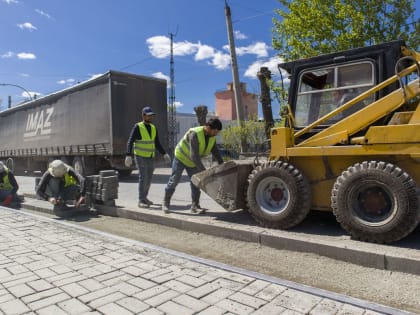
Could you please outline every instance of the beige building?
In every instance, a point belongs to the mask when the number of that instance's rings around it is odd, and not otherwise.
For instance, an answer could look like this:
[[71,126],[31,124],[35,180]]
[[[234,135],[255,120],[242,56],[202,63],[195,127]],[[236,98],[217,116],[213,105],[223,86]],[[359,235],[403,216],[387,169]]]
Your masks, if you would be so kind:
[[[236,104],[234,94],[233,87],[233,83],[227,83],[227,90],[215,92],[215,113],[217,117],[222,120],[237,120]],[[246,120],[250,117],[258,117],[258,95],[256,94],[246,92],[246,83],[240,83],[244,119]]]

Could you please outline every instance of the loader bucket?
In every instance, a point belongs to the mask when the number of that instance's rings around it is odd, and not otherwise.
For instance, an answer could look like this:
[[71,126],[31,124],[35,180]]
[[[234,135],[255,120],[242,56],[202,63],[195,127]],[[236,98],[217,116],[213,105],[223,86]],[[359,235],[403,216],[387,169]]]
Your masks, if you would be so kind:
[[202,190],[226,210],[231,211],[245,208],[245,190],[247,179],[253,168],[253,161],[247,160],[231,160],[203,171],[192,176],[192,182],[194,185]]

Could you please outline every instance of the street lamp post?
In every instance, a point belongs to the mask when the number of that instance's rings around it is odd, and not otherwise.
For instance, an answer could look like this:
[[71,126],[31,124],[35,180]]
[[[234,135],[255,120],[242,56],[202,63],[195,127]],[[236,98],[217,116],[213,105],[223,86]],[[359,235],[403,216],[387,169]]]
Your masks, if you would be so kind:
[[6,83],[0,83],[0,86],[11,86],[19,88],[23,90],[28,96],[31,101],[33,100],[33,99],[30,93],[26,89],[19,85]]

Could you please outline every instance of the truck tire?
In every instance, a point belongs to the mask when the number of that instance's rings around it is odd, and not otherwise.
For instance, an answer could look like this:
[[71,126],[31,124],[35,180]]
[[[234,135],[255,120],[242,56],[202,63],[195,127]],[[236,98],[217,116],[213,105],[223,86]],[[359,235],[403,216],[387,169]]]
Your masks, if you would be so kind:
[[94,157],[75,157],[73,160],[72,165],[75,170],[80,174],[83,176],[95,175],[96,171],[95,161]]
[[75,171],[79,173],[80,175],[84,176],[86,175],[84,163],[82,157],[74,157],[72,165]]
[[333,187],[331,197],[333,212],[341,226],[355,239],[378,243],[389,243],[397,241],[408,235],[416,228],[419,218],[419,202],[416,190],[416,183],[407,173],[397,166],[390,163],[379,161],[367,161],[351,166],[338,177]]
[[121,177],[129,177],[131,175],[132,171],[131,169],[119,169],[118,172]]
[[270,161],[262,164],[256,167],[251,173],[248,178],[249,183],[246,195],[248,210],[255,220],[261,225],[266,227],[286,229],[294,227],[304,220],[310,210],[311,200],[311,192],[309,184],[305,177],[297,168],[290,164],[282,161]]

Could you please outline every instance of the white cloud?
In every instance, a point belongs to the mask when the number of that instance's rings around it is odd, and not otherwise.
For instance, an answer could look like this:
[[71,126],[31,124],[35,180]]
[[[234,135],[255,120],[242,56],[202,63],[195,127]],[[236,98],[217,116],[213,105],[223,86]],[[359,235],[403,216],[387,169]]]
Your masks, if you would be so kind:
[[26,73],[21,73],[20,76],[25,77],[30,77],[30,75]]
[[18,27],[23,30],[27,30],[31,31],[36,30],[38,29],[29,22],[26,22],[22,24],[17,24]]
[[[37,97],[44,95],[41,93],[32,91],[28,91],[28,93],[25,91],[21,93],[21,97],[24,98],[33,98],[31,99],[39,98]],[[29,92],[29,97],[28,95]]]
[[63,79],[56,82],[59,83],[57,84],[70,86],[73,85],[75,83],[75,79],[71,78],[67,79]]
[[247,39],[247,36],[239,31],[234,31],[234,35],[235,39],[241,40],[246,39]]
[[175,101],[174,104],[176,108],[179,108],[183,106],[184,104],[183,103],[179,101]]
[[[182,42],[175,42],[173,45],[173,53],[178,56],[193,55],[196,61],[209,59],[212,60],[207,63],[213,66],[217,69],[226,69],[230,63],[230,59],[229,55],[216,50],[212,47],[207,45],[203,45],[200,43],[193,43],[186,41]],[[146,40],[149,50],[153,57],[161,59],[166,58],[170,56],[170,39],[165,36],[155,36]]]
[[[268,46],[266,43],[262,42],[257,42],[255,43],[247,46],[241,47],[236,47],[236,53],[238,56],[242,56],[247,54],[251,55],[255,55],[259,58],[267,57],[268,55]],[[230,49],[229,45],[222,46],[226,51],[230,51]]]
[[145,41],[147,42],[149,51],[153,57],[155,57],[161,59],[168,57],[170,54],[170,40],[168,37],[164,36],[155,36],[150,38],[149,38]]
[[17,54],[11,51],[9,51],[1,55],[1,58],[11,58],[15,56],[17,56],[18,59],[36,59],[36,58],[35,54],[31,53],[22,52]]
[[[207,63],[218,70],[224,70],[230,67],[231,59],[229,52],[229,46],[227,45],[223,47],[228,53],[218,50],[211,46],[199,43],[194,43],[187,41],[181,42],[173,42],[173,51],[174,55],[179,56],[193,55],[195,61],[207,60]],[[170,56],[170,38],[165,36],[155,36],[147,39],[146,41],[149,51],[153,57],[160,59],[167,58]],[[254,55],[258,58],[263,58],[268,56],[269,46],[263,42],[256,42],[256,43],[243,47],[236,47],[238,56],[249,55]]]
[[102,73],[98,73],[96,74],[89,74],[89,76],[90,76],[88,80],[94,79],[104,74]]
[[[145,41],[148,45],[149,51],[153,57],[160,59],[166,58],[170,56],[170,39],[165,36],[155,36],[150,38]],[[197,51],[200,44],[196,44],[186,41],[182,42],[173,42],[173,54],[176,56],[182,56],[194,54]]]
[[174,55],[178,56],[182,56],[189,55],[196,53],[200,44],[196,44],[186,41],[182,42],[175,42],[173,45],[173,51]]
[[267,61],[258,60],[256,61],[248,67],[244,74],[245,77],[254,78],[252,79],[257,79],[257,74],[261,67],[266,67],[271,71],[272,75],[273,76],[277,76],[279,75],[279,71],[277,65],[285,61],[281,58],[277,56],[273,57],[272,57]]
[[224,70],[228,68],[230,64],[231,60],[230,55],[222,53],[223,52],[216,52],[212,60],[209,64],[213,65],[216,69],[220,70]]
[[161,79],[166,79],[164,80],[170,81],[170,80],[169,76],[166,75],[161,72],[156,72],[152,74],[153,77]]
[[237,50],[238,55],[247,54],[253,54],[260,58],[263,57],[267,57],[268,55],[268,47],[266,43],[262,42],[258,42],[256,43],[255,43],[246,47],[239,47]]
[[1,55],[1,58],[10,58],[14,57],[15,54],[13,52],[9,51]]
[[52,19],[52,17],[47,13],[39,9],[35,9],[36,12],[41,15],[49,19]]
[[206,45],[199,45],[198,48],[197,52],[195,55],[194,59],[197,61],[208,59],[212,58],[215,54],[215,50],[213,47]]
[[23,53],[18,53],[17,55],[18,59],[36,59],[36,57],[33,53],[29,53],[21,52]]
[[4,2],[8,4],[12,4],[13,3],[15,4],[20,3],[16,0],[1,0]]

